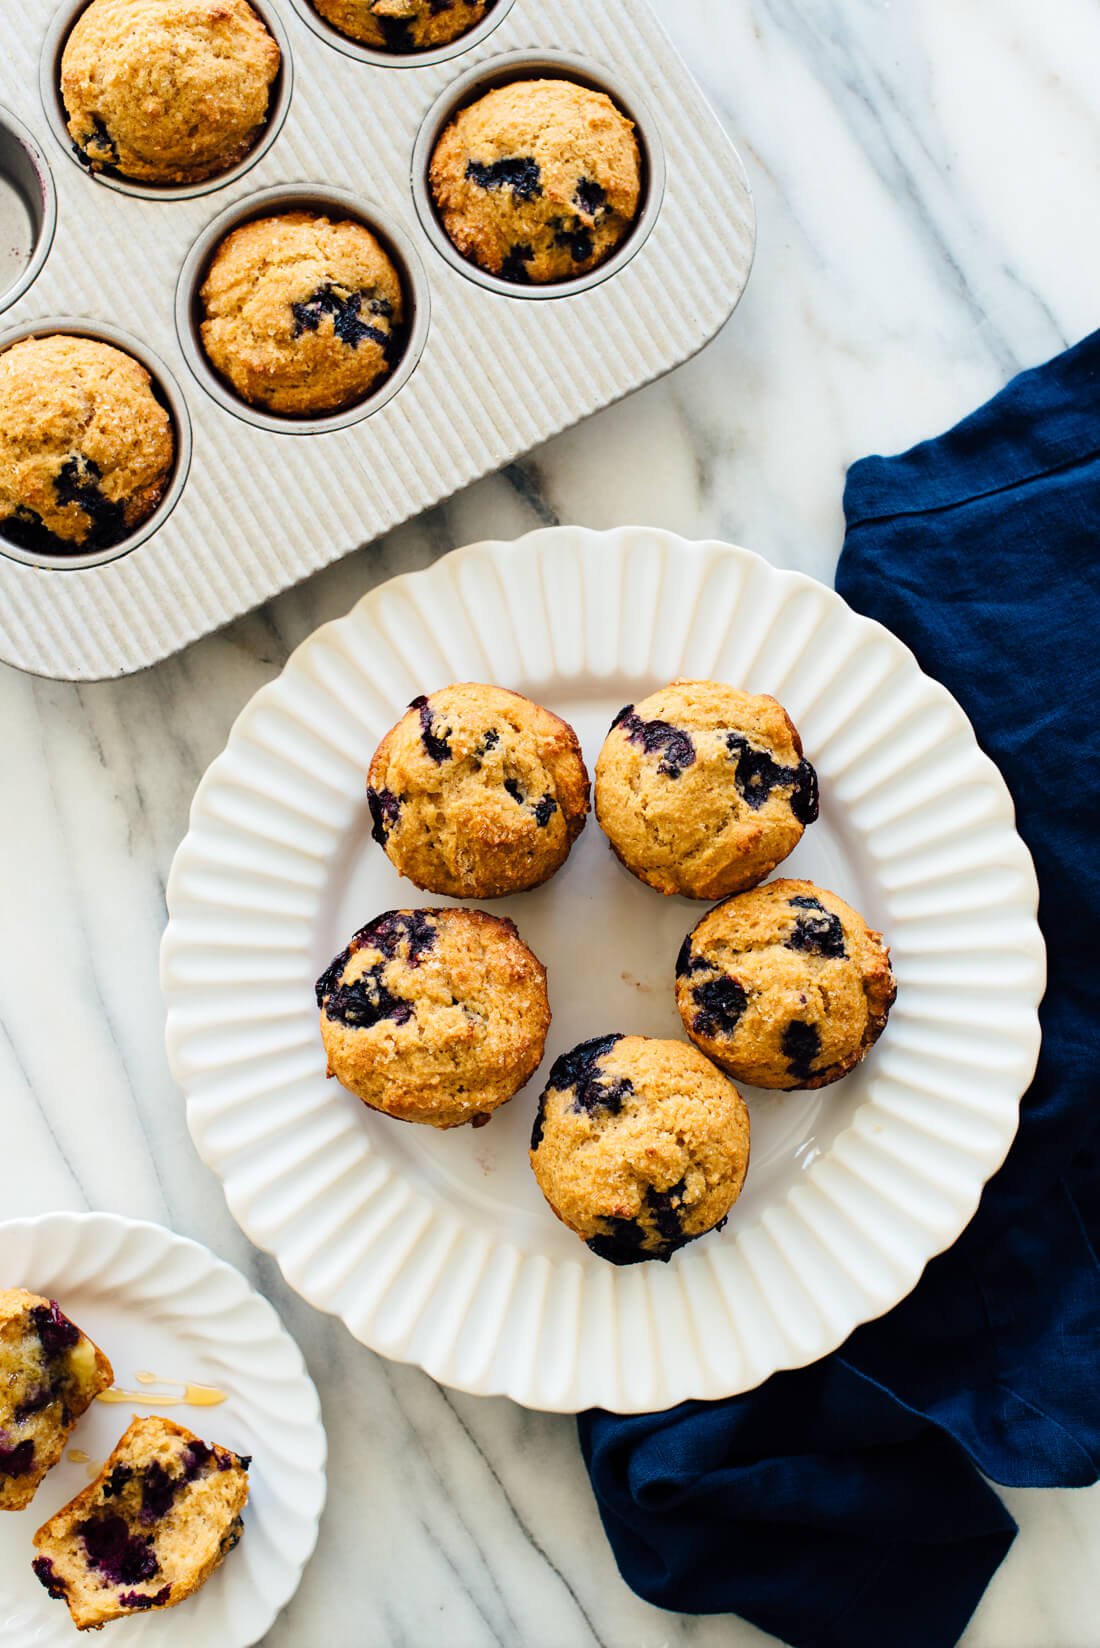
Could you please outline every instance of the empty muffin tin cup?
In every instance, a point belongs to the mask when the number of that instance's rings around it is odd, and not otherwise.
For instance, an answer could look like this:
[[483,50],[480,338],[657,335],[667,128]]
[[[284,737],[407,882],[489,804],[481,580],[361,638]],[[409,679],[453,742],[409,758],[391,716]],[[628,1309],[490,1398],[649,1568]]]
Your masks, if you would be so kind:
[[497,0],[482,21],[452,41],[437,47],[422,50],[398,51],[373,47],[346,35],[325,19],[308,0],[291,0],[294,9],[311,30],[335,49],[358,61],[385,68],[420,68],[447,61],[473,48],[495,30],[516,0]]
[[27,291],[45,263],[54,235],[57,213],[55,188],[48,164],[33,136],[9,110],[0,107],[0,311],[6,309]]
[[178,184],[147,182],[130,179],[109,169],[93,170],[79,155],[68,130],[67,114],[61,92],[61,60],[69,34],[92,0],[69,0],[56,14],[46,34],[39,62],[39,84],[42,104],[49,127],[69,157],[95,182],[131,197],[163,201],[194,198],[220,190],[250,170],[270,148],[280,132],[290,105],[293,82],[293,69],[290,40],[282,20],[268,0],[248,0],[280,48],[280,67],[270,89],[267,116],[252,147],[236,164],[202,181]]
[[[191,371],[208,394],[231,414],[261,429],[281,434],[318,435],[343,429],[372,415],[392,399],[409,379],[423,352],[429,328],[430,304],[428,283],[420,258],[404,229],[386,213],[346,191],[321,185],[303,185],[270,187],[234,204],[216,217],[196,240],[182,267],[176,290],[175,315],[180,344]],[[229,233],[247,222],[296,211],[311,211],[325,216],[356,220],[374,234],[397,268],[405,304],[404,345],[400,358],[387,375],[365,397],[334,412],[311,415],[277,413],[246,401],[214,367],[204,349],[200,330],[203,317],[201,288],[215,251]]]
[[[417,135],[412,162],[412,181],[415,205],[425,233],[441,256],[467,279],[492,292],[514,299],[545,301],[578,295],[598,286],[622,270],[641,250],[659,215],[665,188],[665,156],[654,116],[642,96],[619,75],[564,51],[509,52],[472,68],[453,82],[428,110]],[[542,284],[513,282],[486,271],[461,253],[447,232],[435,207],[429,180],[430,164],[438,141],[449,121],[460,111],[494,89],[518,81],[541,78],[566,79],[606,94],[633,123],[641,157],[641,189],[638,213],[623,241],[607,259],[578,277]]]
[[87,552],[58,550],[54,552],[27,549],[8,540],[0,522],[0,553],[24,564],[53,571],[75,571],[104,565],[130,553],[157,531],[165,522],[180,497],[188,475],[192,449],[191,425],[186,403],[178,383],[161,358],[127,332],[103,322],[80,317],[43,317],[0,334],[0,353],[23,339],[61,334],[88,338],[114,346],[138,361],[149,372],[155,396],[168,413],[172,426],[174,453],[172,470],[160,501],[150,515],[117,543]]

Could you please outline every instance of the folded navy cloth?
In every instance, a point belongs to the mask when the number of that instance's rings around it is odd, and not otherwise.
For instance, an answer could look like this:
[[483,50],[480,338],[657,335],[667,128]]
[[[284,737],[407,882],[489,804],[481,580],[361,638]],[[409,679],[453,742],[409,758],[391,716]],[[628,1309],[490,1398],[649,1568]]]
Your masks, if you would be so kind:
[[597,1411],[580,1416],[580,1439],[606,1530],[625,1580],[648,1601],[683,1612],[735,1612],[799,1648],[952,1648],[1013,1538],[1016,1526],[984,1478],[1009,1485],[1084,1486],[1100,1475],[1100,879],[1093,874],[1100,813],[1100,331],[1045,365],[1018,375],[995,399],[946,434],[895,458],[869,457],[850,468],[845,493],[847,532],[836,587],[852,606],[889,626],[961,703],[1015,798],[1018,826],[1036,861],[1049,969],[1040,1060],[1012,1150],[959,1242],[932,1262],[908,1299],[812,1367],[780,1375],[742,1397],[626,1419]]

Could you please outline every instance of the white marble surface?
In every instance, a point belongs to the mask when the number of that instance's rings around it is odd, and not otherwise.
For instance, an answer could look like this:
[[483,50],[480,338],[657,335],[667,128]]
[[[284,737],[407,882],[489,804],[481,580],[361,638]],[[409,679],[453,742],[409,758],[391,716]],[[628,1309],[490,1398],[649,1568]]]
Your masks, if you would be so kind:
[[[506,536],[556,518],[599,526],[632,520],[745,542],[775,560],[830,580],[840,541],[844,466],[865,451],[899,449],[968,411],[1017,368],[1040,360],[1097,325],[1100,13],[1093,0],[824,0],[656,0],[669,31],[700,77],[749,165],[761,220],[756,270],[740,312],[715,344],[683,370],[153,671],[120,683],[73,687],[0,671],[4,806],[0,837],[0,1113],[7,1163],[1,1212],[15,1217],[61,1207],[110,1209],[171,1224],[235,1262],[271,1296],[301,1343],[322,1394],[332,1451],[330,1498],[318,1550],[297,1598],[267,1639],[271,1648],[516,1648],[743,1648],[769,1640],[736,1619],[683,1619],[644,1606],[621,1583],[602,1537],[569,1420],[528,1414],[504,1401],[455,1397],[418,1372],[383,1362],[296,1300],[234,1227],[216,1183],[195,1157],[164,1057],[157,965],[165,877],[196,782],[250,693],[277,672],[293,645],[377,581],[473,538]],[[1095,1648],[1100,1491],[1006,1493],[1023,1531],[965,1635],[966,1648]]]

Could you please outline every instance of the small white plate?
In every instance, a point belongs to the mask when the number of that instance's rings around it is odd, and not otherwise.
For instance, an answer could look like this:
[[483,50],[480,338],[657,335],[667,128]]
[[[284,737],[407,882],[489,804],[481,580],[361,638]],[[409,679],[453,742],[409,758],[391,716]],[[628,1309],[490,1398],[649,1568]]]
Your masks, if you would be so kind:
[[217,1406],[158,1405],[149,1385],[142,1404],[94,1404],[78,1422],[63,1460],[47,1474],[32,1504],[22,1512],[0,1514],[0,1642],[15,1648],[68,1648],[77,1638],[64,1603],[49,1598],[32,1572],[32,1533],[90,1480],[91,1466],[68,1459],[74,1450],[102,1464],[134,1416],[161,1413],[206,1438],[253,1457],[244,1538],[204,1587],[179,1607],[133,1618],[115,1627],[134,1648],[196,1648],[248,1648],[263,1636],[293,1594],[314,1547],[325,1494],[326,1445],[318,1398],[299,1351],[271,1307],[230,1267],[201,1246],[157,1226],[112,1215],[61,1213],[0,1224],[0,1286],[23,1286],[51,1298],[104,1349],[112,1361],[117,1387],[142,1393],[141,1372],[160,1375],[174,1394],[189,1382],[222,1391],[227,1399]]
[[[641,1411],[748,1389],[778,1369],[813,1361],[911,1290],[927,1261],[960,1233],[1017,1129],[1018,1101],[1034,1069],[1044,968],[1033,865],[1015,830],[1011,799],[958,706],[887,630],[853,613],[832,590],[727,544],[692,544],[658,531],[552,528],[516,542],[477,544],[369,593],[348,616],[319,630],[245,709],[201,785],[171,874],[162,962],[170,1055],[199,1153],[222,1177],[232,1213],[308,1301],[340,1316],[362,1342],[458,1388],[547,1409]],[[575,724],[591,768],[614,713],[676,675],[714,677],[778,696],[791,712],[821,779],[822,814],[782,870],[835,888],[888,935],[900,998],[881,1043],[851,1077],[816,1094],[748,1093],[754,1134],[748,1184],[726,1227],[659,1264],[617,1270],[594,1256],[549,1213],[529,1169],[526,1147],[543,1071],[483,1129],[439,1133],[375,1115],[325,1077],[312,982],[354,930],[388,907],[428,903],[371,842],[363,778],[374,746],[412,698],[455,680],[490,680],[530,694]],[[553,1014],[547,1061],[582,1038],[612,1031],[679,1035],[671,981],[679,943],[707,906],[657,895],[620,869],[592,820],[562,871],[540,890],[497,903],[548,967]]]

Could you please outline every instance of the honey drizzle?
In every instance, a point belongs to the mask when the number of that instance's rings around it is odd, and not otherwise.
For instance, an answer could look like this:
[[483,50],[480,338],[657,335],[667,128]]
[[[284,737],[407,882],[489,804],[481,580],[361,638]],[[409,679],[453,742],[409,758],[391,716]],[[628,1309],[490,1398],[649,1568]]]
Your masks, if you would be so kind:
[[177,1392],[169,1391],[162,1393],[131,1391],[115,1387],[98,1394],[97,1400],[105,1404],[135,1403],[159,1408],[166,1406],[185,1405],[195,1407],[213,1407],[227,1401],[227,1393],[215,1387],[191,1382],[180,1382],[142,1369],[134,1377],[142,1386],[161,1385],[177,1387]]

